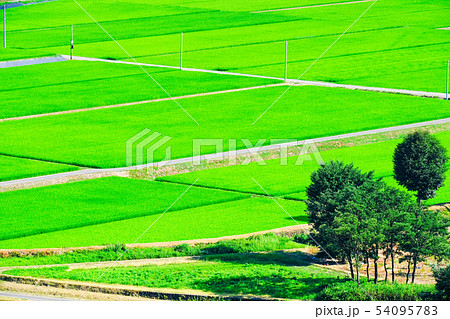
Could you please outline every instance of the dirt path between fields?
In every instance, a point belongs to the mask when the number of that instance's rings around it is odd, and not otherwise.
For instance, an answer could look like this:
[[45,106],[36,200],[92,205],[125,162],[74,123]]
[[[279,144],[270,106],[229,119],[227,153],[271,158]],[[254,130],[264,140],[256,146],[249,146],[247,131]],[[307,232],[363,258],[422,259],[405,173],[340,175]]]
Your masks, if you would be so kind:
[[299,7],[285,8],[273,9],[258,11],[250,12],[253,13],[265,13],[272,12],[285,11],[292,10],[307,9],[311,8],[324,7],[340,5],[356,4],[358,3],[373,2],[377,0],[360,0],[358,1],[340,2],[336,3],[332,3],[315,5],[305,6]]
[[[244,234],[202,239],[186,240],[166,242],[144,243],[126,244],[127,248],[165,247],[174,247],[183,244],[193,245],[198,244],[207,244],[216,243],[220,241],[238,239],[269,233],[282,234],[294,234],[306,230],[307,230],[311,227],[307,224],[298,225],[290,226],[269,230],[255,232]],[[0,255],[8,256],[11,253],[34,254],[39,252],[44,253],[60,253],[78,250],[98,250],[106,248],[106,245],[100,245],[98,246],[75,247],[63,248],[49,248],[27,249],[0,249]]]
[[181,264],[198,262],[200,257],[183,256],[185,257],[158,258],[146,259],[107,261],[92,262],[76,263],[56,264],[42,265],[18,266],[14,266],[0,267],[0,273],[8,270],[15,269],[29,269],[40,268],[61,267],[65,266],[69,267],[69,271],[75,269],[89,269],[98,268],[121,267],[126,267],[133,266],[137,267],[142,266],[153,265],[158,266],[170,264]]

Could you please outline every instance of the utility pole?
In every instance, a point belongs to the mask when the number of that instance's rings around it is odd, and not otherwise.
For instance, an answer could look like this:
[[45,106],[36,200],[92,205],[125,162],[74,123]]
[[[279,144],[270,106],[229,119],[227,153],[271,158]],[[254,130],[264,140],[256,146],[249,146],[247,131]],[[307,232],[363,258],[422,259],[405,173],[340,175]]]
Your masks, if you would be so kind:
[[180,47],[180,69],[184,68],[183,67],[183,32],[181,32]]
[[73,25],[71,25],[71,47],[70,60],[74,59],[73,58],[74,41],[73,36]]
[[285,41],[285,81],[287,81],[287,62],[288,46],[288,41]]
[[6,48],[6,2],[3,7],[4,15],[4,48]]

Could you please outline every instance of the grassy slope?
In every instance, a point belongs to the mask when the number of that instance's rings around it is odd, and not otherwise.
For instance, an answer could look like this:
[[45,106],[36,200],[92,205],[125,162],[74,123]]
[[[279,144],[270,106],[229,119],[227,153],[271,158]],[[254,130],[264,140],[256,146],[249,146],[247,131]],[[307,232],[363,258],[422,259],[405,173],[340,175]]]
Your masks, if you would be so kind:
[[78,170],[78,168],[74,166],[32,160],[26,159],[16,158],[5,156],[0,156],[0,181],[5,181],[13,179],[18,179],[32,177],[36,176],[53,174],[58,173],[71,171]]
[[[253,162],[246,166],[240,165],[213,169],[159,178],[160,180],[189,184],[198,179],[197,184],[209,187],[261,194],[265,194],[265,191],[274,196],[290,194],[286,198],[301,199],[306,199],[305,191],[310,182],[310,174],[319,167],[314,158],[308,155],[302,165],[295,165],[298,158],[296,156],[288,158],[288,165],[282,165],[279,159],[268,160],[265,166],[257,162]],[[375,177],[386,177],[388,183],[395,185],[392,177],[393,171],[392,157],[396,146],[401,140],[393,140],[391,141],[337,149],[326,151],[320,153],[324,161],[335,160],[340,160],[348,163],[352,162],[363,171],[375,170]],[[429,204],[449,202],[450,181],[448,179],[446,185],[438,191],[438,197],[429,201]],[[450,149],[450,132],[436,133],[436,136],[446,148]],[[253,179],[257,181],[265,190],[256,184]]]
[[[183,1],[172,2],[160,1],[150,4],[135,0],[112,4],[108,1],[88,1],[80,2],[124,48],[140,61],[174,65],[178,64],[179,42],[179,32],[185,32],[185,65],[194,67],[230,69],[237,69],[242,72],[279,76],[283,76],[284,56],[284,41],[289,39],[289,75],[296,78],[341,35],[372,3],[362,3],[266,13],[250,13],[250,11],[285,7],[299,6],[293,1],[285,2],[281,5],[274,1],[253,1],[247,4],[235,0],[224,3],[213,1],[187,3]],[[438,30],[448,18],[450,10],[448,1],[417,0],[413,2],[406,0],[385,0],[377,3],[305,74],[304,79],[333,81],[343,83],[444,92],[445,86],[445,63],[450,41],[450,31]],[[67,54],[68,50],[69,25],[75,23],[76,51],[78,55],[105,57],[126,58],[124,52],[114,43],[70,0],[61,0],[51,3],[12,9],[9,39],[11,46],[35,48],[54,53]],[[58,27],[46,31],[16,32],[20,29]],[[302,1],[302,5],[330,3],[337,1],[310,1]]]
[[110,105],[169,97],[159,85],[163,87],[172,96],[178,96],[269,84],[276,81],[260,79],[189,72],[183,72],[157,68],[145,68],[153,79],[146,74],[138,66],[103,63],[74,61],[0,69],[0,76],[10,84],[1,89],[0,108],[0,118],[4,118],[92,107]]
[[[213,257],[214,263],[206,262],[191,264],[136,267],[116,267],[101,277],[100,282],[107,283],[164,288],[187,289],[194,289],[223,294],[244,294],[263,295],[281,298],[304,299],[312,299],[328,284],[329,284],[344,276],[337,272],[323,269],[316,266],[306,264],[297,259],[279,254],[274,254],[247,256],[221,256]],[[103,273],[105,269],[73,270],[68,272],[66,267],[56,267],[43,269],[11,270],[6,273],[10,274],[85,281],[94,281]]]
[[211,255],[237,253],[263,252],[274,251],[306,247],[306,245],[294,242],[291,238],[283,236],[276,235],[272,233],[268,233],[249,237],[223,241],[216,243],[188,245],[186,244],[173,247],[128,247],[127,249],[122,245],[111,245],[99,250],[78,250],[61,253],[51,254],[47,254],[25,255],[19,254],[5,258],[0,258],[0,267],[31,265],[49,265],[73,263],[96,262],[107,261],[144,259],[163,258],[187,256]]
[[197,188],[193,188],[177,201],[178,197],[188,188],[184,185],[166,184],[154,182],[148,182],[116,177],[105,178],[52,186],[0,193],[0,206],[3,213],[0,217],[1,239],[8,239],[91,225],[126,219],[141,216],[148,216],[152,218],[168,209],[172,211],[240,199],[248,197],[240,194]]
[[[159,214],[90,226],[24,237],[10,240],[0,241],[0,248],[34,248],[57,247],[75,247],[117,243],[132,243],[137,240],[142,243],[172,241],[219,237],[242,234],[294,225],[296,224],[278,205],[268,198],[253,198],[176,211],[171,211],[163,215],[157,223],[153,223],[162,215]],[[304,204],[300,202],[279,200],[280,205],[294,217],[298,223],[307,223],[307,218]],[[191,189],[185,196],[198,199],[199,194],[195,189]],[[142,206],[147,202],[143,201]]]
[[[201,125],[196,125],[182,109],[172,101],[139,105],[135,106],[26,120],[0,123],[0,134],[7,137],[0,147],[0,153],[36,158],[96,167],[126,166],[125,147],[126,141],[146,128],[173,138],[166,144],[172,146],[172,158],[191,157],[193,138],[224,139],[225,149],[229,138],[238,139],[238,148],[244,148],[240,139],[249,139],[254,145],[260,138],[273,139],[305,139],[423,121],[446,117],[450,115],[448,108],[443,107],[447,101],[396,95],[313,87],[292,87],[255,125],[251,125],[287,88],[280,87],[232,93],[218,96],[208,96],[181,100],[180,104]],[[155,152],[154,160],[162,160],[165,156],[164,146]],[[214,147],[205,147],[201,149],[205,153],[216,152]]]

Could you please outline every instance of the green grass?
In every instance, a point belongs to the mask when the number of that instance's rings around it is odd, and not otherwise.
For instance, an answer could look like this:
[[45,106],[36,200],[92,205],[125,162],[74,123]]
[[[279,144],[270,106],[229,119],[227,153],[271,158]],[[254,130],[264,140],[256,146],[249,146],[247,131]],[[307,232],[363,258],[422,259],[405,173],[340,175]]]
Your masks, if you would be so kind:
[[145,69],[153,78],[144,73],[140,67],[132,65],[116,64],[97,62],[67,61],[64,62],[0,69],[0,75],[9,84],[0,89],[1,94],[0,103],[0,118],[5,118],[53,112],[150,100],[169,97],[159,85],[163,87],[172,96],[178,96],[232,89],[276,83],[276,81],[270,80],[181,71],[146,67]]
[[[342,281],[343,274],[310,265],[288,254],[272,253],[273,254],[235,256],[231,255],[214,257],[213,262],[201,262],[192,264],[137,267],[116,267],[105,273],[103,269],[75,270],[67,271],[67,267],[60,267],[41,269],[24,269],[8,270],[6,274],[84,281],[94,281],[99,278],[98,282],[150,287],[157,288],[193,289],[222,294],[237,294],[267,296],[271,297],[308,300],[314,299],[330,283]],[[104,277],[99,275],[104,273]]]
[[[412,2],[407,0],[386,0],[377,2],[357,23],[352,24],[372,3],[361,3],[265,13],[251,13],[252,11],[340,2],[340,0],[308,0],[301,3],[291,1],[280,3],[274,0],[254,1],[245,4],[236,0],[226,2],[210,1],[192,2],[159,0],[151,3],[135,0],[124,1],[113,4],[109,1],[81,0],[80,4],[134,57],[143,62],[177,65],[178,61],[180,31],[185,33],[185,65],[198,68],[225,69],[264,75],[283,76],[284,62],[284,41],[289,40],[288,68],[290,77],[297,78],[351,25],[347,33],[305,74],[304,79],[329,81],[352,84],[445,92],[445,63],[450,43],[450,32],[437,29],[444,27],[450,12],[448,1],[417,0]],[[72,0],[61,0],[53,2],[8,10],[8,46],[18,49],[17,56],[25,56],[28,50],[36,49],[55,54],[65,54],[69,52],[70,25],[75,24],[75,51],[77,55],[94,57],[127,59],[126,55]],[[1,59],[10,59],[14,54],[1,55]]]
[[323,290],[318,299],[326,301],[372,301],[376,300],[393,301],[421,301],[440,300],[434,285],[430,284],[418,284],[384,283],[382,282],[375,285],[371,282],[363,282],[359,285],[351,281],[346,281],[348,282],[332,284]]
[[[266,165],[261,165],[261,162],[253,162],[248,165],[239,165],[205,170],[163,177],[157,179],[176,183],[189,184],[198,179],[197,184],[207,187],[259,194],[265,194],[266,191],[273,196],[280,196],[285,195],[286,198],[304,200],[306,199],[306,188],[309,184],[311,173],[319,168],[319,166],[312,155],[307,155],[302,165],[295,165],[299,157],[295,156],[288,158],[288,165],[281,165],[281,159],[273,159],[265,161]],[[385,178],[391,184],[396,184],[393,180],[393,165],[392,160],[395,147],[401,140],[397,139],[389,141],[323,151],[319,153],[325,162],[332,160],[339,160],[348,163],[353,163],[363,171],[375,170],[375,176]],[[450,172],[446,185],[438,191],[438,197],[427,202],[427,204],[450,202]],[[442,132],[435,135],[447,149],[450,149],[450,132]],[[253,179],[257,181],[262,187],[257,184]]]
[[[316,87],[293,87],[254,125],[250,125],[286,90],[285,86],[180,100],[180,104],[197,121],[199,126],[173,101],[169,101],[103,110],[0,123],[0,134],[7,137],[0,146],[0,154],[16,155],[76,165],[95,167],[126,167],[126,141],[146,128],[173,138],[164,146],[172,146],[172,159],[192,156],[193,139],[224,139],[224,150],[228,149],[228,139],[238,139],[237,148],[245,147],[240,139],[249,139],[254,145],[259,139],[266,138],[266,144],[270,143],[270,139],[305,139],[410,123],[448,117],[450,112],[445,106],[446,101],[406,96]],[[165,147],[157,149],[154,155],[155,161],[165,158]],[[214,147],[203,147],[202,153],[211,153],[216,151]]]
[[297,243],[289,238],[269,233],[268,234],[258,235],[243,239],[235,239],[212,244],[196,244],[192,246],[184,244],[174,247],[125,248],[125,246],[120,244],[115,244],[100,250],[79,250],[67,252],[61,254],[47,253],[39,253],[28,255],[19,254],[15,255],[13,254],[3,258],[0,257],[0,267],[31,265],[45,265],[75,263],[96,262],[106,261],[125,260],[147,259],[152,258],[164,258],[186,256],[192,256],[217,254],[242,253],[272,251],[286,249],[300,248],[305,247],[305,245]]
[[[169,209],[171,212],[194,207],[241,199],[249,196],[240,194],[197,188],[190,189],[184,196],[177,200],[188,188],[183,185],[167,184],[155,182],[149,182],[116,177],[109,177],[100,179],[15,191],[0,193],[0,206],[3,213],[0,217],[1,240],[17,238],[86,226],[99,224],[143,216],[152,219]],[[104,232],[108,232],[108,228],[104,228]]]
[[[0,248],[24,248],[69,247],[80,247],[96,245],[106,245],[117,242],[126,243],[133,243],[137,240],[141,243],[186,240],[219,237],[242,234],[289,226],[296,224],[278,205],[268,198],[253,198],[175,211],[171,210],[164,215],[158,214],[112,222],[106,222],[96,225],[81,227],[1,241]],[[302,202],[279,200],[280,205],[300,223],[307,223],[308,218],[305,212],[306,206]],[[103,211],[106,204],[111,201],[111,197],[104,190],[97,196],[104,196],[104,201],[94,200]],[[193,199],[193,205],[198,205],[199,193],[194,189],[190,189],[183,197]],[[132,197],[128,201],[135,203],[134,207],[139,206],[144,207],[148,206],[148,198],[139,203]],[[37,220],[27,226],[23,226],[23,233],[30,231],[31,227],[38,228]],[[16,221],[7,220],[5,226],[9,224],[16,225]],[[54,228],[54,220],[48,220],[48,224]],[[29,202],[33,202],[31,193],[27,198]],[[58,202],[67,202],[61,198],[58,198]],[[111,218],[110,214],[104,218]],[[175,195],[180,196],[182,191]],[[183,191],[187,186],[182,186]],[[74,195],[71,200],[75,201]],[[126,211],[130,210],[127,205]],[[139,209],[140,214],[144,211]],[[59,214],[54,218],[59,218]],[[91,211],[88,207],[87,212]]]
[[26,159],[10,157],[6,156],[0,156],[0,181],[6,181],[14,179],[19,179],[33,177],[42,175],[46,175],[59,173],[78,170],[79,168],[75,166],[38,161]]

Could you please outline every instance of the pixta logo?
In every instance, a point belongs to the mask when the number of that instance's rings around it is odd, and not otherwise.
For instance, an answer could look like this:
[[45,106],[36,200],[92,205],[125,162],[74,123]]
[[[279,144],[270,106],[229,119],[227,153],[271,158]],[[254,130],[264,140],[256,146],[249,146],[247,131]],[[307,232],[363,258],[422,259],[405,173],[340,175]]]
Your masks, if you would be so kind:
[[154,163],[155,158],[154,156],[156,151],[165,146],[165,152],[165,158],[161,161],[170,161],[171,157],[171,146],[166,146],[164,145],[169,142],[172,138],[168,136],[164,136],[158,132],[153,132],[149,129],[145,129],[131,138],[126,142],[126,163],[127,167],[144,165],[150,163]]

